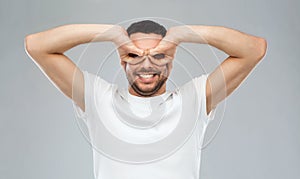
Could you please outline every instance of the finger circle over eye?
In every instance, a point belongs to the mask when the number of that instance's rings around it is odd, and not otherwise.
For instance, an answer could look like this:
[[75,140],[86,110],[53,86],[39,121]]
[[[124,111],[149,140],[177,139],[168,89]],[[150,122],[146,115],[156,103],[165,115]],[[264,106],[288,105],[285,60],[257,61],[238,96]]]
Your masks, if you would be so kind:
[[144,51],[140,49],[136,48],[136,54],[139,56],[143,56]]
[[139,55],[134,53],[128,53],[128,56],[132,58],[140,57],[139,56]]
[[159,53],[151,56],[155,59],[161,59],[165,58],[165,54],[161,53]]

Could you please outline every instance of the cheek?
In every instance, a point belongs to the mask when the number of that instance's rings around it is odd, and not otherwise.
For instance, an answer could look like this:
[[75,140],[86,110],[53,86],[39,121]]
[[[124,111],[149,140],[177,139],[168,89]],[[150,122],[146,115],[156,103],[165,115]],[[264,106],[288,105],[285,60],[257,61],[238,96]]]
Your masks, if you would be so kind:
[[169,76],[172,69],[172,64],[173,66],[172,62],[167,64],[166,63],[167,73]]
[[169,71],[168,67],[166,66],[159,68],[159,70],[161,73],[160,78],[164,77],[168,77]]
[[125,66],[125,70],[126,74],[133,75],[133,74],[136,70],[136,67],[127,63]]

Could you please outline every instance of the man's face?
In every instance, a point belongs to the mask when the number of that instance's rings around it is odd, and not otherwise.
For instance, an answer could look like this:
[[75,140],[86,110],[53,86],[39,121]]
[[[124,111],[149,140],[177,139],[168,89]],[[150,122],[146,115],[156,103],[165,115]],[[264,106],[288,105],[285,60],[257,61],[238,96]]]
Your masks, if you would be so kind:
[[[124,63],[123,66],[128,80],[131,87],[130,91],[140,96],[156,96],[153,94],[160,94],[164,92],[166,87],[166,81],[170,73],[172,66],[172,62],[165,65],[159,66],[151,62],[149,58],[145,57],[145,60],[138,64],[134,64]],[[159,43],[163,37],[161,35],[155,34],[133,33],[135,34],[131,34],[130,38],[134,45],[138,48],[143,50],[147,50],[155,48]]]

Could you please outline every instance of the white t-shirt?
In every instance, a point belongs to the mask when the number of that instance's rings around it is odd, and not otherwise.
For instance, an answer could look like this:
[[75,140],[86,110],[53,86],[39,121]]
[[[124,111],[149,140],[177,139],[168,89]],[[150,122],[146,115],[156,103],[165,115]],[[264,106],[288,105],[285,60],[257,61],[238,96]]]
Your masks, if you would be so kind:
[[[206,113],[206,81],[209,74],[205,74],[195,78],[173,91],[167,91],[163,94],[158,96],[145,98],[132,95],[125,89],[120,88],[116,85],[108,82],[96,75],[83,71],[85,84],[85,113],[75,103],[75,110],[77,117],[83,120],[87,127],[89,133],[89,137],[93,147],[94,175],[96,179],[198,179],[199,175],[201,159],[201,149],[206,128],[209,122],[213,119],[215,111],[214,108],[208,116]],[[137,151],[130,151],[131,149],[123,146],[111,148],[105,148],[113,142],[113,140],[106,141],[105,136],[108,134],[101,134],[105,130],[101,126],[99,120],[108,131],[113,132],[113,136],[123,141],[136,144],[150,143],[159,141],[173,134],[175,128],[189,121],[191,122],[195,121],[194,128],[185,142],[178,148],[158,160],[146,163],[129,163],[116,160],[113,156],[125,153],[124,161],[130,157],[137,161],[149,159],[154,156],[161,156],[166,153],[169,146],[175,146],[174,135],[171,143],[161,144],[167,146],[155,151],[151,148],[143,148]],[[154,101],[164,105],[163,111],[164,115],[162,119],[158,120],[153,116],[157,115],[160,111],[153,107],[157,104],[152,102]],[[125,111],[128,118],[122,122],[118,113],[121,113]],[[131,116],[136,116],[139,120],[131,120]],[[111,154],[106,155],[107,152],[101,152],[101,148]],[[127,154],[126,152],[133,152],[134,155]],[[178,141],[182,140],[178,134]],[[187,99],[184,104],[182,99]],[[107,144],[102,145],[102,144],[105,140]],[[142,128],[135,128],[138,126]]]

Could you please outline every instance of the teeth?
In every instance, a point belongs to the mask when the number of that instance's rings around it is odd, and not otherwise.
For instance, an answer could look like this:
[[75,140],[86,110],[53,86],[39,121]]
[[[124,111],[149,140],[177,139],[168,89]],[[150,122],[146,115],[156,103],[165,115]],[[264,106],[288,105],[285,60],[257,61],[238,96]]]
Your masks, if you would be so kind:
[[152,78],[154,75],[149,74],[151,75],[139,75],[140,77],[145,78]]

